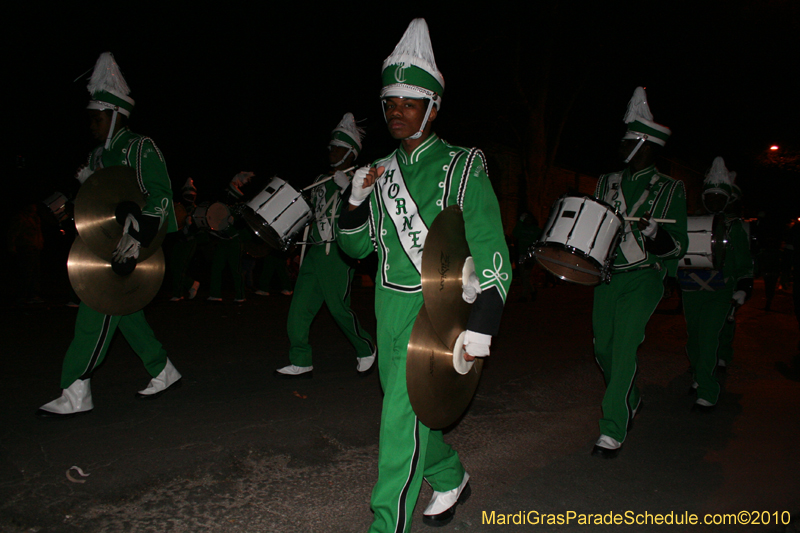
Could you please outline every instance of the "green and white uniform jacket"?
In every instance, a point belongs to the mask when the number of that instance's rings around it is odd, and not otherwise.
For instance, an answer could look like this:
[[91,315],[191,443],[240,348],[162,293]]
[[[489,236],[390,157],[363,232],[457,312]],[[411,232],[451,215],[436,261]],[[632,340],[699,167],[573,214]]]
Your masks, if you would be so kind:
[[[421,270],[422,254],[428,231],[436,216],[446,207],[456,204],[462,209],[467,240],[482,290],[473,307],[467,329],[489,335],[496,334],[511,281],[511,267],[497,200],[485,169],[485,159],[482,151],[452,146],[433,134],[411,153],[407,155],[402,147],[386,158],[375,162],[372,166],[385,169],[368,201],[346,215],[344,211],[338,227],[337,239],[342,250],[355,258],[362,258],[377,249],[379,265],[376,277],[378,290],[391,291],[400,294],[421,294]],[[360,216],[351,216],[360,211]]]
[[630,168],[620,172],[600,176],[594,196],[616,208],[622,216],[640,217],[649,211],[656,218],[675,219],[675,223],[660,223],[655,239],[646,239],[641,233],[636,222],[625,222],[622,238],[617,248],[617,253],[612,272],[630,271],[651,266],[655,268],[666,267],[669,274],[674,276],[677,268],[677,262],[686,252],[688,244],[685,192],[683,183],[658,172],[654,165],[632,175]]
[[173,206],[171,183],[168,175],[164,158],[152,139],[132,132],[127,127],[123,127],[113,136],[108,151],[101,145],[91,152],[89,159],[89,169],[93,171],[114,166],[127,166],[135,170],[139,188],[146,198],[142,213],[143,217],[139,217],[140,225],[140,233],[150,238],[139,239],[146,246],[162,224],[167,223],[167,232],[175,232],[178,228]]
[[[341,190],[334,180],[330,180],[310,190],[311,192],[311,206],[314,212],[314,218],[310,230],[308,242],[315,244],[329,243],[335,241],[335,219],[338,212],[341,196],[340,194]],[[315,179],[315,183],[321,180],[329,177],[329,175],[320,175]],[[346,174],[352,178],[352,172]]]

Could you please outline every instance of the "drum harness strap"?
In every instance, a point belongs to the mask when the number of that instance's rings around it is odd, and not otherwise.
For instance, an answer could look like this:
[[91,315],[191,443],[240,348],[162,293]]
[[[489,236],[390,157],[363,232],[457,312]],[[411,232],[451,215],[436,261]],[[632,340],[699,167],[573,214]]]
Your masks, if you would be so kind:
[[[624,214],[631,216],[635,216],[635,214],[648,198],[653,187],[659,180],[660,176],[656,171],[637,201],[629,211],[625,205]],[[621,192],[621,187],[622,173],[617,173],[609,177],[608,181],[610,186],[610,190],[619,194],[624,206],[624,197]],[[660,271],[660,263],[657,269],[654,265],[649,265],[629,270],[620,270],[614,273],[630,272],[647,268],[655,268]],[[636,244],[636,248],[645,254],[640,261],[646,258],[647,253]],[[614,199],[609,195],[607,201],[613,205]],[[627,227],[631,228],[632,235],[632,222],[628,222]]]
[[[326,243],[326,255],[329,255],[330,251],[330,244],[336,240],[333,237],[327,240],[323,240],[318,242],[309,242],[308,238],[311,227],[309,223],[306,227],[304,231],[301,252],[300,261],[299,265],[302,266],[307,244],[319,244]],[[331,210],[331,214],[329,218],[329,223],[332,231],[338,203],[339,196],[340,196],[337,190],[326,203],[323,210],[320,212],[326,213],[333,203],[335,207]]]

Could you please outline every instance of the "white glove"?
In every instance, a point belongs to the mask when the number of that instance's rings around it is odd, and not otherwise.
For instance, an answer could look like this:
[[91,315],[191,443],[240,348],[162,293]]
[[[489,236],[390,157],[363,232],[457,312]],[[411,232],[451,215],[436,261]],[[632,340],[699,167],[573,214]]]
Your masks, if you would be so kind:
[[464,339],[464,350],[470,355],[474,357],[486,357],[490,355],[491,335],[483,334],[467,330]]
[[369,165],[360,168],[356,171],[352,180],[352,186],[349,203],[355,206],[360,206],[363,202],[370,194],[374,188],[375,183],[364,188],[364,182],[370,169]]
[[746,297],[746,292],[742,290],[738,290],[733,293],[732,298],[739,306],[743,305],[745,301]]
[[465,302],[470,304],[474,303],[477,297],[482,291],[479,280],[475,272],[474,262],[472,256],[469,256],[465,261],[462,271],[462,298]]
[[93,173],[88,167],[87,165],[83,165],[76,171],[75,177],[82,185]]
[[350,184],[350,178],[343,172],[339,170],[335,172],[333,180],[338,187],[343,190]]
[[119,263],[125,263],[129,258],[137,259],[139,255],[141,246],[140,242],[128,233],[131,227],[138,232],[139,230],[139,224],[133,214],[127,214],[122,236],[115,250],[112,255],[113,260]]
[[641,229],[642,234],[646,237],[651,238],[649,239],[654,239],[658,230],[658,223],[652,218],[647,218],[647,226],[643,229]]

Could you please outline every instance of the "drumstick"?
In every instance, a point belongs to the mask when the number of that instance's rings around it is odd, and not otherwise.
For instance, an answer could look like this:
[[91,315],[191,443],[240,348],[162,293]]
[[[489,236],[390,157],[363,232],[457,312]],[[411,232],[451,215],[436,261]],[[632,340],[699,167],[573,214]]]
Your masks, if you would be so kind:
[[[312,188],[316,187],[332,179],[334,179],[335,175],[334,173],[334,175],[316,182],[309,186],[302,189],[301,190],[301,191],[305,191]],[[342,171],[343,172],[348,172],[354,169],[356,167],[354,166],[351,167]]]
[[[658,223],[676,223],[676,219],[664,219],[654,218],[650,220],[653,220]],[[625,221],[634,221],[638,222],[642,217],[623,217]]]

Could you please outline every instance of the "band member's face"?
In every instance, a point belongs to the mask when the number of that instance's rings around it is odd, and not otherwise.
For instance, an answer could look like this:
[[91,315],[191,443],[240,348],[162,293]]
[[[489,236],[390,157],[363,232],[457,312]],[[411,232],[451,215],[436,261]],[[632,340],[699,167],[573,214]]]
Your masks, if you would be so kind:
[[348,151],[348,149],[344,147],[340,146],[329,146],[329,163],[332,165],[338,164],[341,162],[345,162],[342,159]]
[[707,210],[713,213],[721,213],[725,208],[729,198],[725,195],[720,193],[705,193],[703,196],[703,203]]
[[[397,140],[405,139],[415,134],[419,131],[424,119],[428,104],[428,100],[396,97],[391,97],[384,100],[384,110],[387,121],[387,126],[392,137]],[[425,130],[429,131],[432,123],[436,116],[437,112],[435,106],[431,111]]]
[[102,111],[93,109],[88,111],[89,115],[89,127],[93,138],[99,142],[104,142],[108,136],[108,133],[111,126],[111,116]]

